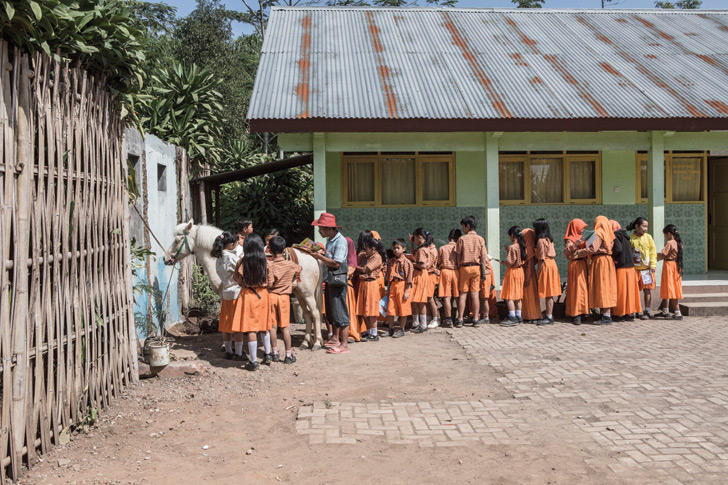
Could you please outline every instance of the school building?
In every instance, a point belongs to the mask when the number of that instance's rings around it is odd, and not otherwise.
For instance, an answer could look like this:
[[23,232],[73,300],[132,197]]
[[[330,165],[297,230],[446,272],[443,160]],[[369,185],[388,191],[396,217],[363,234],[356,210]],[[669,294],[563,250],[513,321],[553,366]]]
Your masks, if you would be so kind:
[[511,225],[530,226],[537,217],[548,218],[556,243],[560,273],[567,276],[562,239],[568,220],[578,217],[591,224],[600,213],[625,225],[638,216],[647,217],[659,251],[663,244],[662,228],[668,223],[677,224],[685,245],[685,274],[699,274],[711,269],[728,269],[728,25],[728,11],[387,8],[302,8],[272,9],[249,113],[252,131],[279,133],[279,145],[287,152],[313,151],[316,218],[324,210],[334,213],[347,235],[354,237],[363,228],[378,229],[386,245],[421,226],[433,233],[439,246],[464,215],[478,216],[492,256],[507,240],[506,232]]

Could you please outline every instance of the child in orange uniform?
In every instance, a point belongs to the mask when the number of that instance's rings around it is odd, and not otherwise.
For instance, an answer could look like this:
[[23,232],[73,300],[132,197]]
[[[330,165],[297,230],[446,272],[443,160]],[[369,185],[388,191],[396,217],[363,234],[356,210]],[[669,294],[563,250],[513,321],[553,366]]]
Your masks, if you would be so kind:
[[454,327],[463,327],[466,303],[469,296],[470,306],[473,316],[473,327],[488,322],[480,319],[480,289],[482,282],[482,278],[492,273],[490,269],[490,260],[488,256],[484,238],[476,233],[477,221],[474,216],[466,216],[460,221],[463,233],[456,246],[456,251],[458,256],[460,296],[458,302],[458,319]]
[[502,326],[511,326],[516,325],[522,322],[522,313],[521,315],[523,293],[524,277],[523,265],[527,257],[525,241],[520,226],[514,226],[509,229],[508,234],[512,245],[503,245],[507,253],[506,261],[500,263],[507,266],[507,268],[501,292],[501,298],[505,300],[508,308],[508,317],[499,324]]
[[279,236],[274,236],[269,241],[268,246],[273,257],[272,262],[272,268],[273,282],[269,290],[269,297],[271,305],[271,320],[272,360],[277,363],[280,359],[277,344],[277,330],[280,329],[283,337],[285,348],[284,364],[293,364],[297,359],[292,355],[290,329],[290,298],[294,280],[300,280],[301,266],[290,260],[286,260],[283,254],[286,246],[285,240]]
[[233,323],[240,318],[240,307],[237,303],[241,288],[234,279],[235,270],[238,260],[235,250],[237,243],[237,237],[226,231],[215,239],[211,255],[217,258],[216,265],[216,272],[221,281],[222,301],[218,329],[223,335],[223,341],[225,348],[225,359],[248,360],[243,351],[243,333],[235,331],[235,353],[233,353],[232,333]]
[[426,310],[429,297],[428,292],[430,288],[430,275],[428,269],[431,265],[431,253],[427,246],[433,245],[433,236],[422,228],[417,228],[410,237],[414,262],[414,268],[412,299],[413,322],[411,331],[414,333],[422,333],[428,331]]
[[669,224],[662,230],[666,240],[665,246],[657,256],[657,259],[663,261],[663,268],[660,289],[660,297],[663,301],[663,310],[652,318],[670,318],[670,308],[674,311],[673,319],[682,320],[682,316],[678,301],[682,298],[683,244],[677,228],[674,224]]
[[458,281],[458,274],[456,244],[461,235],[461,231],[457,229],[450,230],[447,244],[439,248],[437,263],[437,267],[440,271],[440,277],[438,295],[443,301],[444,312],[445,316],[442,323],[443,328],[450,328],[453,326],[452,315],[452,298],[459,298]]
[[545,300],[546,313],[545,317],[537,322],[538,326],[550,325],[554,324],[553,313],[554,301],[554,297],[561,295],[561,283],[557,265],[554,259],[556,255],[553,241],[548,223],[545,219],[539,218],[534,221],[533,225],[536,236],[536,258],[538,266],[538,286],[539,298]]
[[565,244],[564,254],[568,261],[566,307],[566,315],[572,317],[574,325],[581,325],[582,321],[582,316],[588,316],[589,312],[588,273],[587,255],[577,253],[580,249],[584,249],[585,243],[582,238],[582,234],[587,225],[582,219],[574,219],[569,222],[564,238]]
[[248,334],[248,351],[249,361],[245,368],[251,371],[257,370],[259,366],[257,359],[257,335],[262,333],[265,353],[263,363],[269,366],[272,361],[269,332],[271,328],[269,288],[273,282],[272,262],[268,261],[265,256],[263,240],[254,232],[245,237],[243,249],[244,255],[237,265],[235,277],[237,283],[242,287],[237,305],[241,305],[241,318],[233,324],[233,332],[244,332]]
[[[412,315],[411,304],[411,296],[412,280],[414,269],[413,263],[405,256],[406,244],[404,239],[398,238],[393,243],[394,260],[389,273],[389,286],[387,292],[389,298],[388,309],[389,326],[394,338],[399,338],[404,337],[404,333],[407,317]],[[399,319],[399,329],[394,333],[395,317]]]
[[615,237],[612,252],[612,257],[615,265],[617,285],[617,303],[613,311],[613,319],[616,321],[623,319],[626,321],[634,321],[636,315],[640,314],[642,310],[638,282],[639,275],[634,271],[634,261],[633,252],[628,233],[614,220],[609,220]]
[[525,322],[535,323],[543,318],[539,296],[538,276],[536,270],[536,234],[534,230],[530,228],[525,228],[521,230],[526,244],[526,251],[527,259],[524,265],[524,291],[522,303],[522,317]]
[[377,316],[379,316],[379,304],[381,297],[379,279],[382,273],[383,265],[386,254],[379,239],[369,238],[364,241],[365,253],[367,258],[365,265],[357,267],[359,275],[359,292],[357,300],[357,315],[362,317],[365,320],[368,332],[360,338],[362,342],[373,341],[379,341],[377,330]]
[[582,257],[588,255],[592,257],[589,279],[589,302],[590,308],[600,308],[601,318],[590,323],[596,325],[608,325],[612,324],[611,309],[617,305],[617,292],[616,271],[611,257],[614,239],[615,237],[608,220],[605,216],[599,216],[594,220],[595,238],[593,243],[582,250],[578,250],[577,254]]

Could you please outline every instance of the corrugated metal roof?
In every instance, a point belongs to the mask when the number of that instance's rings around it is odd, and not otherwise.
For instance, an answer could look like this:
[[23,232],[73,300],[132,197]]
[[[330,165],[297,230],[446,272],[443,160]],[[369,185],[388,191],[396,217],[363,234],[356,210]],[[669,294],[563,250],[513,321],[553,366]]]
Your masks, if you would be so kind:
[[728,11],[591,10],[392,8],[300,8],[272,9],[248,116],[251,120],[280,119],[447,119],[728,118]]

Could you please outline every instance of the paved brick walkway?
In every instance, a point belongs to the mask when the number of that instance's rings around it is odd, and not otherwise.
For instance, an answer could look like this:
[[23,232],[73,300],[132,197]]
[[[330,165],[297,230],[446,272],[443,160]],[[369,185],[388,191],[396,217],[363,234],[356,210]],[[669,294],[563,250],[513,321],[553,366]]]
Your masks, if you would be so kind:
[[497,373],[508,399],[444,402],[317,403],[300,409],[296,425],[299,434],[308,434],[311,443],[354,443],[367,440],[384,440],[392,444],[417,444],[424,447],[529,443],[529,431],[537,427],[553,430],[554,439],[585,440],[588,452],[582,459],[589,464],[588,454],[613,457],[610,469],[626,478],[637,472],[648,472],[659,483],[701,483],[728,480],[728,318],[693,318],[678,322],[654,321],[616,324],[605,328],[564,324],[540,328],[528,324],[509,329],[493,325],[477,329],[467,328],[446,330],[466,352],[472,365],[489,366]]

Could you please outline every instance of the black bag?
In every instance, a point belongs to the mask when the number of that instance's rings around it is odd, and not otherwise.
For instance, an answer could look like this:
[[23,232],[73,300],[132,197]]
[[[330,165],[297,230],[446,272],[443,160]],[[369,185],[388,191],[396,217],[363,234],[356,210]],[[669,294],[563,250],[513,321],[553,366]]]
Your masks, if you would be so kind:
[[347,286],[348,282],[348,265],[346,261],[345,261],[340,264],[338,269],[327,268],[328,273],[326,280],[326,284],[331,287],[343,287]]

